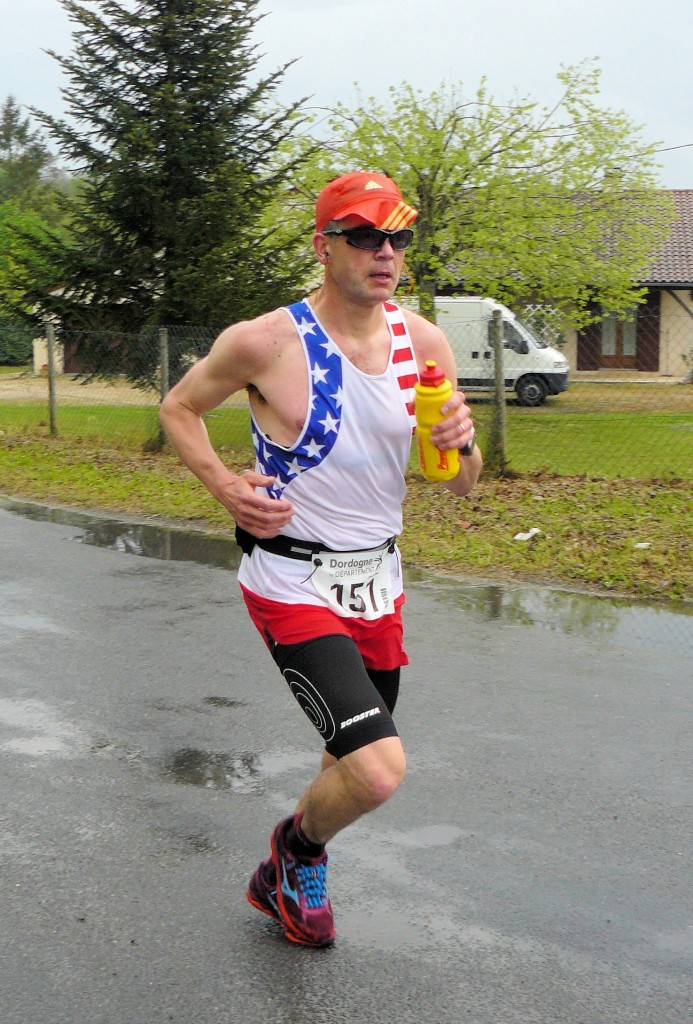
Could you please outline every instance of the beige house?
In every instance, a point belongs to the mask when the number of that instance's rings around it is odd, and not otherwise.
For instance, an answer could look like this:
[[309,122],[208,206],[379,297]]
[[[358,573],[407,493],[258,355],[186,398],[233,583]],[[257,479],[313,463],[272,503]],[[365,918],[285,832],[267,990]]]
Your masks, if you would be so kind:
[[573,371],[614,371],[617,377],[622,371],[641,372],[645,375],[681,379],[687,376],[693,368],[693,190],[673,190],[672,195],[675,203],[676,217],[667,240],[653,257],[648,273],[639,283],[647,288],[646,300],[634,309],[632,318],[623,320],[611,315],[579,332],[568,332],[564,352]]

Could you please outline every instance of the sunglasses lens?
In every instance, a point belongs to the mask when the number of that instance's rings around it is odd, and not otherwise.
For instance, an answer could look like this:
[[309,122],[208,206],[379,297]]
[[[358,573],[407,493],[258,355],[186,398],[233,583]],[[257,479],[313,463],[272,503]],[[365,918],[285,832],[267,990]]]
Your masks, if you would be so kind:
[[345,232],[347,242],[356,248],[369,251],[375,251],[381,247],[385,239],[384,233],[374,228],[364,227],[358,227]]
[[401,229],[401,230],[393,232],[390,239],[393,249],[400,251],[408,248],[413,240],[414,232],[410,229]]
[[409,229],[403,229],[392,233],[364,226],[350,229],[344,233],[349,244],[359,249],[369,251],[377,251],[382,247],[386,240],[389,240],[394,250],[399,251],[406,249],[411,243],[413,239],[413,231]]

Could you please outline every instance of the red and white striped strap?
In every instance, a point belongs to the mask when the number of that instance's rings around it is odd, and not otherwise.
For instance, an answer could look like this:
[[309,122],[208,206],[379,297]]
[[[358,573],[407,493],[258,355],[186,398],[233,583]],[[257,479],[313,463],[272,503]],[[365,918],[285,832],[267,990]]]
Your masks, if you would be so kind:
[[392,361],[395,368],[398,382],[409,417],[413,433],[416,426],[414,411],[415,385],[419,378],[417,364],[414,357],[410,338],[402,309],[392,301],[383,303],[385,315],[394,339]]

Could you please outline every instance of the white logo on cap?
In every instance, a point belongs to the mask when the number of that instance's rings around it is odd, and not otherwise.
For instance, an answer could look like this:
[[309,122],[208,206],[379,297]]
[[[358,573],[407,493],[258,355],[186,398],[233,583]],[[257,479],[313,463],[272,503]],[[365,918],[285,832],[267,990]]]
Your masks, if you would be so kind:
[[385,187],[372,179],[364,186],[364,190],[382,189]]

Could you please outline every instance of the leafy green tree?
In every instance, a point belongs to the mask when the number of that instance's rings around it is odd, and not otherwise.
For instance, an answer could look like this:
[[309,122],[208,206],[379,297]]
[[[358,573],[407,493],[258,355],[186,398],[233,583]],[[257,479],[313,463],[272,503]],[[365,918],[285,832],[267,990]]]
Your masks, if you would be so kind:
[[[83,183],[69,246],[46,243],[41,258],[52,255],[57,288],[32,289],[38,315],[55,315],[67,326],[133,333],[155,325],[223,324],[258,314],[292,294],[305,272],[305,239],[277,235],[277,225],[262,220],[268,200],[281,188],[290,168],[278,162],[276,154],[294,129],[299,103],[285,111],[274,102],[274,93],[285,66],[261,79],[254,76],[259,58],[250,37],[259,19],[256,10],[259,0],[137,0],[133,2],[60,0],[75,26],[73,55],[55,56],[71,84],[64,91],[69,119],[62,120],[34,110],[65,158],[80,171]],[[91,367],[106,366],[106,347],[99,343],[86,353]],[[137,376],[145,376],[153,368],[139,365]]]
[[42,261],[41,249],[49,232],[48,224],[40,213],[13,200],[8,200],[0,205],[0,312],[7,321],[26,307],[23,280],[18,283],[15,279],[18,265],[36,281],[43,279],[46,283],[52,280],[52,270]]
[[550,110],[527,98],[496,103],[483,80],[472,99],[466,99],[460,86],[444,86],[427,96],[407,83],[391,88],[388,105],[368,97],[352,109],[340,104],[329,119],[325,150],[330,156],[312,164],[313,184],[317,188],[333,174],[357,168],[385,171],[398,181],[407,199],[419,208],[415,244],[408,254],[407,266],[424,311],[431,315],[434,294],[472,294],[480,292],[511,304],[528,300],[553,302],[575,326],[587,319],[594,301],[615,312],[625,311],[640,295],[634,284],[671,219],[669,198],[658,189],[654,145],[645,144],[627,114],[598,106],[599,70],[593,61],[559,72],[562,96]]

